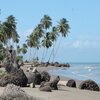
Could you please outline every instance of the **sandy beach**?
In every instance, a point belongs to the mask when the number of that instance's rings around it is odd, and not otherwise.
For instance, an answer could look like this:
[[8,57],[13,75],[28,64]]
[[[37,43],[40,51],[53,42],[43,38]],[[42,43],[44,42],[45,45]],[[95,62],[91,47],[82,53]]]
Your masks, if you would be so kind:
[[[76,79],[77,88],[72,88],[65,86],[58,85],[60,86],[58,86],[58,90],[54,90],[51,92],[46,92],[40,91],[38,87],[40,86],[38,85],[37,84],[35,88],[26,87],[22,88],[26,93],[34,97],[35,97],[46,100],[100,100],[100,92],[91,91],[87,90],[80,90],[78,87],[78,86],[80,82],[81,81],[77,81]],[[60,77],[61,79],[59,83],[60,84],[66,84],[67,80],[71,78]],[[45,70],[46,71],[52,68],[53,67],[39,67],[37,68],[40,72],[41,71]],[[0,95],[2,94],[5,87],[0,87]],[[51,75],[52,79],[56,77],[57,76],[52,76]],[[26,70],[26,67],[23,67],[24,70]]]

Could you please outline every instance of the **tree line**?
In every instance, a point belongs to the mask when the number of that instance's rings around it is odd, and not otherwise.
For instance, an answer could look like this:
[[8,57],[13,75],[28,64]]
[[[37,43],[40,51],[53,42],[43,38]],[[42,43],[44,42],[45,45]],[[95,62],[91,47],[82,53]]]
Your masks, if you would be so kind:
[[[39,59],[39,61],[43,62],[45,59],[47,55],[48,51],[48,49],[52,47],[50,55],[48,59],[46,59],[49,63],[51,59],[51,56],[53,56],[52,62],[53,60],[54,62],[55,56],[56,56],[58,51],[57,51],[58,49],[62,38],[64,38],[68,35],[70,27],[66,18],[64,18],[60,19],[57,23],[57,25],[53,25],[53,22],[50,16],[46,15],[43,16],[43,18],[41,18],[39,24],[37,24],[37,26],[33,29],[32,33],[27,36],[27,39],[24,44],[20,47],[19,45],[20,41],[20,37],[17,31],[17,27],[16,29],[17,23],[15,17],[12,15],[8,16],[7,18],[4,22],[0,21],[0,60],[3,60],[4,58],[5,52],[4,54],[4,49],[6,48],[11,49],[15,49],[18,57],[20,58],[24,57],[20,55],[25,54],[26,54],[29,48],[34,50],[33,60],[34,59]],[[42,47],[43,49],[42,57],[41,60],[37,54],[36,56],[36,52],[38,52]],[[55,47],[57,44],[57,42],[60,42],[58,43],[58,47],[56,50]],[[31,54],[31,51],[30,52]]]

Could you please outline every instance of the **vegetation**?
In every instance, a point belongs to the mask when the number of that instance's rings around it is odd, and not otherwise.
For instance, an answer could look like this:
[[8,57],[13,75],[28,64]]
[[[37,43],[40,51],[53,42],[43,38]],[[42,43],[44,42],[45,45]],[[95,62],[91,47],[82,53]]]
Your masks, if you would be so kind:
[[53,60],[56,55],[58,53],[54,51],[54,48],[59,36],[66,37],[67,34],[68,36],[69,28],[70,28],[68,22],[65,18],[62,18],[58,23],[58,25],[54,26],[53,27],[52,18],[51,20],[50,16],[46,15],[44,15],[42,19],[41,18],[40,23],[35,27],[37,28],[34,28],[32,33],[28,36],[27,43],[27,44],[30,48],[34,48],[34,49],[38,50],[42,47],[44,48],[42,57],[41,62],[43,62],[43,61],[46,57],[48,49],[53,46],[53,49],[52,50],[49,58],[48,61],[49,62],[52,55],[53,53]]
[[[53,62],[54,60],[54,59],[57,53],[57,50],[55,50],[55,47],[57,43],[56,42],[60,39],[57,37],[66,37],[68,35],[69,29],[70,28],[68,22],[65,18],[63,18],[59,21],[58,21],[57,25],[54,26],[52,20],[50,16],[46,15],[43,16],[43,18],[41,18],[40,23],[34,28],[32,33],[27,37],[26,43],[23,44],[21,48],[18,44],[19,42],[19,38],[20,38],[17,32],[16,27],[17,23],[15,17],[12,15],[11,15],[7,17],[6,21],[2,22],[0,20],[0,60],[3,60],[4,56],[4,52],[3,52],[4,50],[2,49],[6,48],[10,48],[12,45],[12,49],[16,50],[16,53],[18,57],[16,58],[20,59],[24,58],[21,56],[27,53],[27,50],[29,47],[31,51],[31,47],[34,51],[34,54],[33,59],[39,58],[39,62],[40,60],[40,59],[37,54],[36,56],[37,51],[39,51],[41,47],[44,48],[41,60],[42,63],[44,61],[47,55],[48,51],[48,50],[51,46],[53,49],[51,51],[50,57],[48,58],[48,62],[50,61],[52,54],[53,56]],[[60,43],[59,44],[60,46]]]

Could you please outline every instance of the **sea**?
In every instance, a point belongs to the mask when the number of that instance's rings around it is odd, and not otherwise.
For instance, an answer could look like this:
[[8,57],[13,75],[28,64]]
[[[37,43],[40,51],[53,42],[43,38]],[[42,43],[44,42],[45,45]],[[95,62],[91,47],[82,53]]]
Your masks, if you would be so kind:
[[70,63],[70,67],[68,68],[60,67],[62,68],[56,68],[52,70],[49,71],[51,74],[56,75],[67,77],[71,78],[72,79],[82,80],[80,81],[90,79],[94,81],[99,84],[100,84],[100,63]]

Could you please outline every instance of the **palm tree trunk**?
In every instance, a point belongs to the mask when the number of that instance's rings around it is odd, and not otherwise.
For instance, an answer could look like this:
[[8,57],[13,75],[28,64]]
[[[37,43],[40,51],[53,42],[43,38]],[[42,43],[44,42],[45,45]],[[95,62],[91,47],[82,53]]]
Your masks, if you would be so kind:
[[45,49],[44,47],[43,52],[41,61],[42,63],[44,59]]
[[54,48],[54,43],[53,45],[53,58],[52,62],[54,63],[54,51],[55,53]]
[[31,61],[31,49],[30,47],[29,56],[29,61]]
[[55,54],[54,53],[54,58],[55,58],[57,54],[61,44],[62,38],[63,37],[61,37],[57,48]]
[[49,57],[48,62],[50,62],[50,60],[54,52],[54,48],[55,48],[57,42],[55,42],[54,44],[53,42],[53,47]]
[[48,53],[48,49],[46,49],[45,55],[43,60],[45,61],[45,57],[46,58]]

